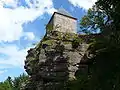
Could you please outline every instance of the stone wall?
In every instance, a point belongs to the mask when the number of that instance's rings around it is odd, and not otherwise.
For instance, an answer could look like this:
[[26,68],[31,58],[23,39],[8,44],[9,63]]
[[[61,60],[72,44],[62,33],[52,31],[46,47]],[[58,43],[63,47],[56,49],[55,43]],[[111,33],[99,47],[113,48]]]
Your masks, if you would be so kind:
[[[57,13],[55,13],[54,18],[54,28],[58,31],[63,32],[76,33],[77,29],[77,20],[76,20],[72,18],[66,17],[68,16],[61,15]],[[59,28],[56,28],[57,27]]]

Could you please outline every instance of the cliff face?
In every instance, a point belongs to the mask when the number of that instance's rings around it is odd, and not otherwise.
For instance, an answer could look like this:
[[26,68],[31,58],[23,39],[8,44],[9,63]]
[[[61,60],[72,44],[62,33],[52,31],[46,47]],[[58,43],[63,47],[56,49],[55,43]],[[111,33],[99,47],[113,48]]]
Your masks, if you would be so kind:
[[90,56],[88,53],[88,49],[89,45],[87,42],[82,39],[77,36],[79,35],[69,33],[65,33],[55,32],[53,31],[48,34],[45,35],[45,36],[39,43],[36,47],[31,49],[28,51],[28,55],[26,56],[25,65],[25,69],[29,76],[30,76],[29,81],[29,82],[26,86],[26,90],[66,90],[66,84],[69,80],[73,80],[76,79],[75,74],[78,69],[79,66],[82,59],[86,59],[84,57],[89,55]]

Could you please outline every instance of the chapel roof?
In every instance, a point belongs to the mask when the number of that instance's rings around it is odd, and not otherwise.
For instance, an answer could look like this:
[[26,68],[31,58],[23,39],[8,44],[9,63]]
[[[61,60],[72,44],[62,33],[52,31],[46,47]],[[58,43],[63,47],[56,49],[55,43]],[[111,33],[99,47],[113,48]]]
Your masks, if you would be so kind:
[[70,17],[73,17],[70,13],[63,8],[59,8],[57,12]]
[[59,8],[56,12],[54,12],[51,18],[48,23],[49,24],[53,18],[55,14],[59,14],[73,19],[77,20],[77,18],[73,17],[70,13],[63,8]]

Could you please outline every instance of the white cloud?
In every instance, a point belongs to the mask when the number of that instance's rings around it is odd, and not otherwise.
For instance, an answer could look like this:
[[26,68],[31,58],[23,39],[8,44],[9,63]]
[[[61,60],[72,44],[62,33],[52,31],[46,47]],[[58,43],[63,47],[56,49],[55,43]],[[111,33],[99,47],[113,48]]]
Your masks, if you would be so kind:
[[31,32],[27,32],[26,34],[25,32],[23,36],[25,36],[24,39],[27,40],[33,40],[35,37],[33,33]]
[[8,71],[6,70],[0,70],[0,75]]
[[17,7],[17,3],[16,0],[0,0],[0,2],[3,6],[5,4],[6,5],[14,7]]
[[90,8],[94,5],[97,0],[67,0],[75,6],[81,7],[85,9],[89,9]]
[[[2,65],[6,66],[1,68],[3,68],[6,69],[4,68],[17,67],[23,68],[24,64],[24,60],[26,59],[27,51],[30,47],[29,47],[25,49],[20,49],[15,45],[5,45],[4,47],[0,47],[0,53],[6,55],[8,58],[7,59],[2,57],[0,57],[0,65],[4,66]],[[8,66],[10,67],[5,67]]]
[[12,66],[8,65],[0,65],[0,69],[5,69],[12,68]]
[[[22,25],[25,23],[29,22],[30,21],[32,22],[33,21],[38,17],[43,15],[45,13],[54,13],[52,12],[56,10],[54,9],[52,0],[25,0],[29,7],[29,8],[21,6],[18,7],[17,4],[19,3],[18,0],[0,0],[0,42],[3,41],[7,42],[5,41],[11,42],[15,40],[18,40],[23,36],[24,32]],[[15,9],[6,8],[2,7],[5,5],[7,5],[12,7]],[[27,35],[26,37],[29,36],[29,31]],[[33,1],[33,3],[31,2],[29,1]],[[32,33],[31,35],[33,35]]]

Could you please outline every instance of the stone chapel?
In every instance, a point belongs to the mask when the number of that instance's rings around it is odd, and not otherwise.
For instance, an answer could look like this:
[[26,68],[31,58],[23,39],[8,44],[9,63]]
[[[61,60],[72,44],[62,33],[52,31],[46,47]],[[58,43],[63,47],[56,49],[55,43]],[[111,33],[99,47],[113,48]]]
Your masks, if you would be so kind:
[[77,31],[77,18],[74,17],[64,9],[62,8],[58,9],[58,10],[56,13],[55,11],[47,25],[51,25],[52,29],[56,31],[67,33],[76,33]]

